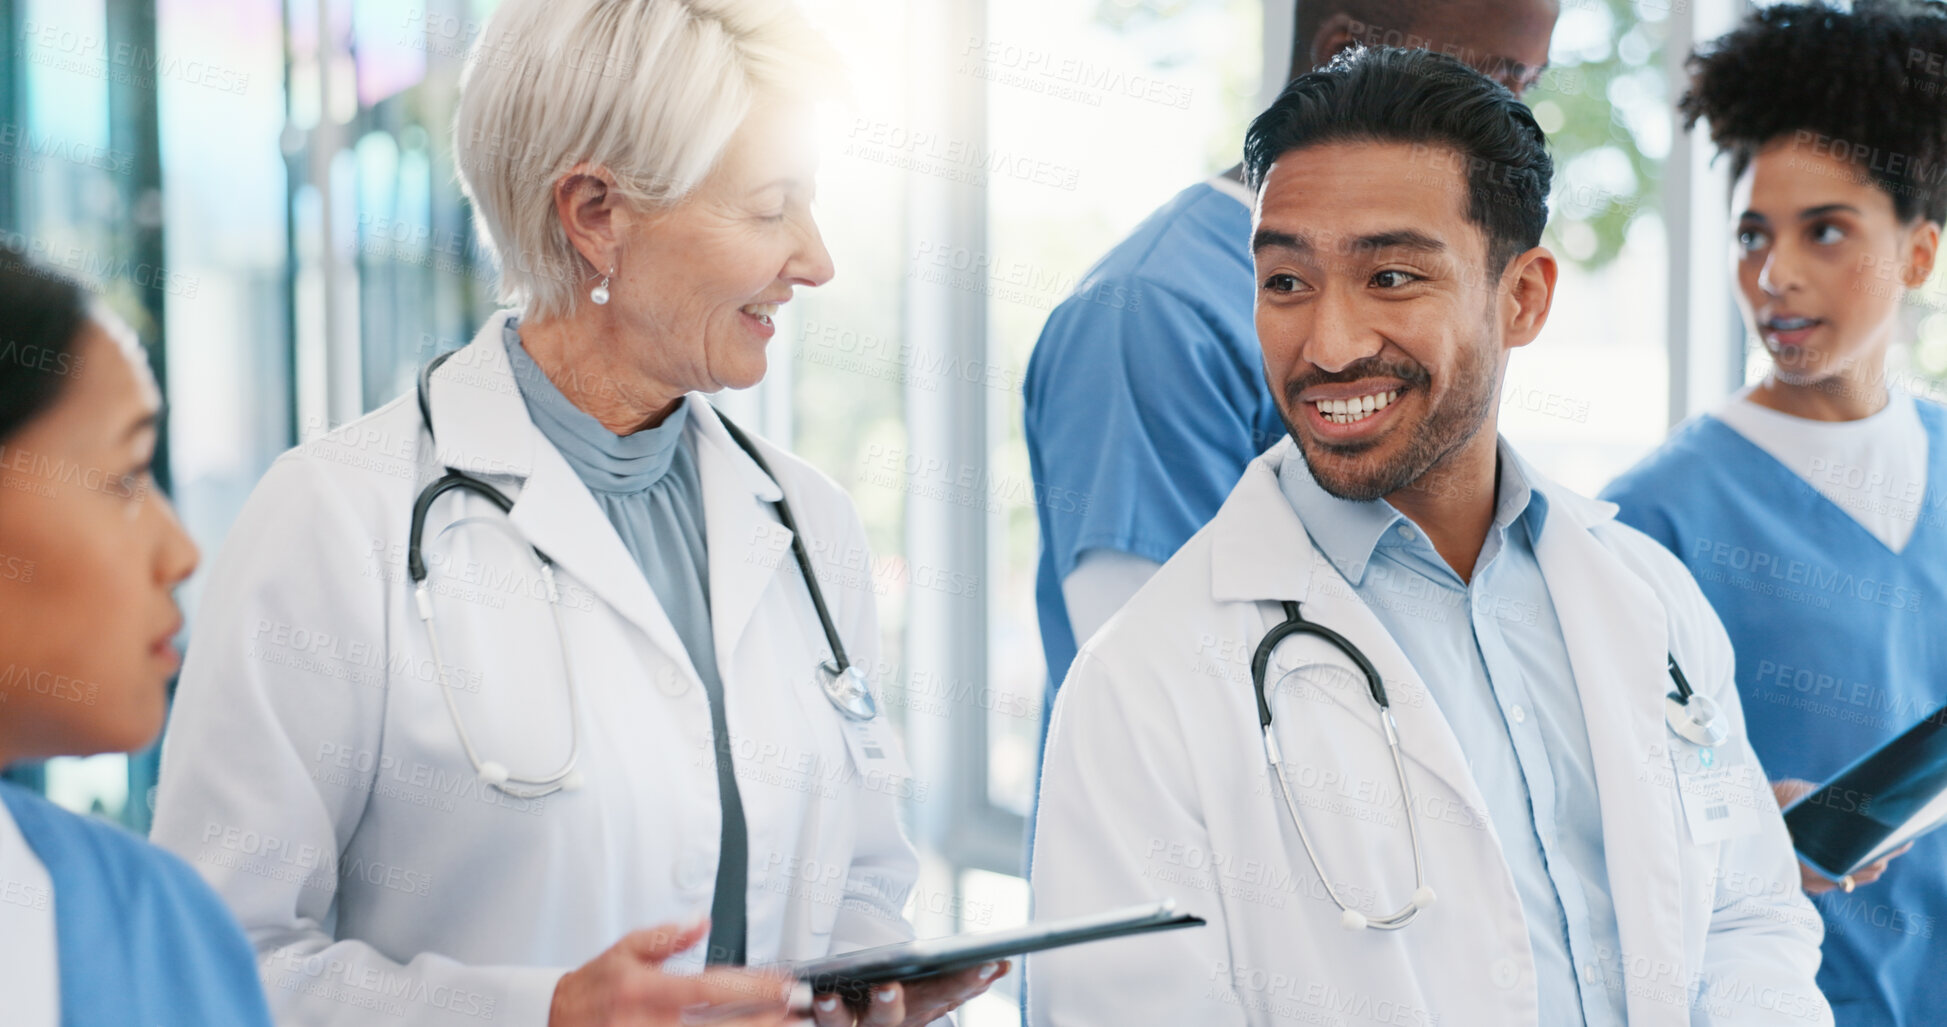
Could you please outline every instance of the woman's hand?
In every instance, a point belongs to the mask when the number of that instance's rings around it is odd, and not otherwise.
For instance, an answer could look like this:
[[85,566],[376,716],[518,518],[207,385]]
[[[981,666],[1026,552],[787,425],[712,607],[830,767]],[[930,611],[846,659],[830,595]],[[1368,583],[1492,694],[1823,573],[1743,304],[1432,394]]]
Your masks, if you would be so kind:
[[787,1002],[793,983],[789,977],[740,969],[713,969],[698,975],[667,974],[660,967],[665,960],[696,945],[707,936],[709,921],[702,919],[690,925],[666,925],[630,933],[593,960],[562,977],[553,995],[548,1027],[672,1027],[684,1023],[684,1012],[715,1006],[736,1006],[742,1017],[720,1021],[728,1027],[767,1027],[788,1022]]
[[871,989],[864,1007],[850,1008],[839,996],[832,994],[818,996],[813,1007],[814,1027],[920,1027],[935,1021],[983,992],[1007,971],[1010,963],[1002,961],[955,973]]
[[[1802,861],[1800,863],[1801,886],[1808,895],[1816,895],[1840,888],[1849,893],[1857,886],[1873,883],[1881,877],[1891,860],[1909,850],[1912,846],[1910,841],[1877,861],[1853,872],[1840,882],[1831,881]],[[1797,779],[1785,779],[1771,782],[1773,793],[1781,810],[1818,787],[1814,782]]]

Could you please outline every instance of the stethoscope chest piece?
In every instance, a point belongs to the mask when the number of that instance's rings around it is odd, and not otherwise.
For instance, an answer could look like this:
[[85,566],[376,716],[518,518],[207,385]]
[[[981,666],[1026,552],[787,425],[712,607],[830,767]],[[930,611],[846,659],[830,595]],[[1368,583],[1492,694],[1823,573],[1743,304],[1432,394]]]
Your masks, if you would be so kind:
[[1666,694],[1665,707],[1666,721],[1673,732],[1686,740],[1706,748],[1711,748],[1723,744],[1729,736],[1729,730],[1720,708],[1707,696],[1693,692],[1686,698],[1675,692]]
[[819,664],[818,671],[822,687],[829,701],[843,716],[856,721],[870,721],[878,715],[879,708],[865,675],[857,666],[846,666],[842,670],[828,662]]

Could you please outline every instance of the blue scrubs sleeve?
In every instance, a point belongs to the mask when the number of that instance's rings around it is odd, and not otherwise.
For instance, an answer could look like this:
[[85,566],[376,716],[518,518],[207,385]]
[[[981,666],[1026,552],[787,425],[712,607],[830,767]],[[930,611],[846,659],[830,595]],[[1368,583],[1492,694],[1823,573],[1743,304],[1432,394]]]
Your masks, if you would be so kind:
[[1026,378],[1027,439],[1034,476],[1043,493],[1040,512],[1045,550],[1058,585],[1088,548],[1110,548],[1163,563],[1216,512],[1251,460],[1282,432],[1273,416],[1266,425],[1267,396],[1256,338],[1236,338],[1251,328],[1148,280],[1126,278],[1104,280],[1058,307],[1045,326]]

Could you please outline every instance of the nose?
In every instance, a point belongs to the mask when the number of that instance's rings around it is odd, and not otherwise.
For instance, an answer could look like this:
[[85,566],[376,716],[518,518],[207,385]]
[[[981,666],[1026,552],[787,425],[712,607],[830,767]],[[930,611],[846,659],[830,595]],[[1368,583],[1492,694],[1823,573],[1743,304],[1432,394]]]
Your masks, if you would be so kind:
[[1328,286],[1314,303],[1314,315],[1310,337],[1306,341],[1300,356],[1319,370],[1331,373],[1339,371],[1360,360],[1377,354],[1381,348],[1377,334],[1366,330],[1360,324],[1354,304],[1343,289]]
[[802,222],[801,242],[785,269],[784,277],[795,285],[814,287],[825,284],[835,276],[834,262],[822,239],[822,235],[813,216],[808,211]]
[[158,493],[153,496],[150,505],[159,521],[160,537],[157,553],[156,568],[157,584],[172,590],[194,572],[200,561],[199,550],[184,528],[169,501]]
[[1774,297],[1782,297],[1788,292],[1798,290],[1802,285],[1798,262],[1788,242],[1779,241],[1771,246],[1759,270],[1758,285],[1767,294]]

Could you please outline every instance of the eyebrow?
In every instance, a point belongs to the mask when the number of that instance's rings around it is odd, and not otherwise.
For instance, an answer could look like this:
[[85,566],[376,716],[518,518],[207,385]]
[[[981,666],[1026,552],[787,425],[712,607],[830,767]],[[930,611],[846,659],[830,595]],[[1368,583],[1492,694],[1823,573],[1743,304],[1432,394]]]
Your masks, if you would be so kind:
[[799,190],[805,187],[805,180],[793,175],[785,175],[761,183],[753,187],[752,192],[759,192],[770,189],[781,189],[787,191]]
[[[1360,236],[1350,240],[1350,250],[1362,251],[1401,249],[1427,253],[1441,253],[1447,249],[1445,243],[1434,237],[1414,229],[1399,229]],[[1315,248],[1307,236],[1262,228],[1253,237],[1251,250],[1254,254],[1267,249],[1279,249],[1301,254],[1310,254]]]
[[[1830,203],[1804,209],[1798,215],[1799,221],[1808,221],[1831,214],[1843,212],[1859,214],[1859,210],[1850,204],[1840,203]],[[1769,219],[1761,213],[1753,210],[1746,210],[1740,216],[1740,220],[1751,220],[1768,223]]]

